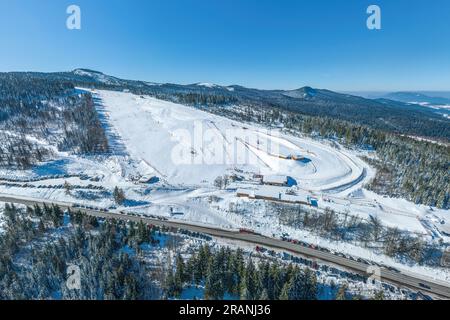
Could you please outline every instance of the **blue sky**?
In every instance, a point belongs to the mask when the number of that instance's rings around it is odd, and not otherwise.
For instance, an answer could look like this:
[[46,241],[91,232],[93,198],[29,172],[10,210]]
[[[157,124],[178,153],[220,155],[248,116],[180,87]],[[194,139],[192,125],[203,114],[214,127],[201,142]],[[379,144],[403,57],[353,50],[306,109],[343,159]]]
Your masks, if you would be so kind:
[[[211,82],[225,85],[240,84],[248,87],[291,89],[306,85],[344,91],[443,90],[450,90],[450,0],[344,0],[121,0],[0,0],[0,71],[62,71],[82,67],[93,69],[124,78],[177,83]],[[82,12],[82,30],[72,32],[66,28],[66,8],[71,4],[80,5]],[[371,4],[378,4],[382,10],[382,31],[371,31],[366,28],[366,9]]]

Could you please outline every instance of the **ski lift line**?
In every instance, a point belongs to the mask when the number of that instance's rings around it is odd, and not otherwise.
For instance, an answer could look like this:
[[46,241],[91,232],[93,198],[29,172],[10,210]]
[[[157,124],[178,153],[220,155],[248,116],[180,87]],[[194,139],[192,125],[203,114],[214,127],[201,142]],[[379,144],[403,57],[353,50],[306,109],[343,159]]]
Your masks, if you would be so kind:
[[[239,138],[235,138],[241,140],[241,142],[245,144],[249,150],[253,152],[260,160],[264,162],[254,151],[249,148],[248,147],[250,147],[260,150],[259,147],[256,147],[247,142],[243,141]],[[270,156],[278,159],[289,160],[287,157],[280,155],[274,154],[267,151],[264,151],[266,154]],[[314,169],[314,170],[313,174],[317,173],[317,169],[313,162],[309,162],[313,165]],[[313,180],[315,179],[311,179],[309,180]],[[270,166],[269,167],[270,169]]]
[[259,157],[259,155],[257,155],[254,151],[249,148],[249,146],[246,142],[239,138],[236,138],[236,140],[240,142],[252,153],[268,168],[271,170],[273,170],[264,160]]
[[170,187],[174,188],[175,186],[170,183],[169,182],[167,179],[167,175],[164,174],[155,167],[149,163],[149,162],[142,158],[141,160],[151,168],[157,172],[161,177],[164,183],[165,183]]
[[[216,129],[219,134],[219,136],[223,138],[226,143],[230,146],[232,146],[232,144],[231,144],[223,133],[217,126],[214,121],[209,121],[211,122],[207,123],[209,127],[211,127],[210,124],[213,124],[214,128],[211,129]],[[223,146],[223,150],[225,154],[230,161],[232,161],[232,157],[228,151],[228,150],[224,144]]]
[[210,122],[220,134],[229,145],[231,145],[230,141],[227,138],[223,133],[218,127],[216,123],[214,121],[210,121]]

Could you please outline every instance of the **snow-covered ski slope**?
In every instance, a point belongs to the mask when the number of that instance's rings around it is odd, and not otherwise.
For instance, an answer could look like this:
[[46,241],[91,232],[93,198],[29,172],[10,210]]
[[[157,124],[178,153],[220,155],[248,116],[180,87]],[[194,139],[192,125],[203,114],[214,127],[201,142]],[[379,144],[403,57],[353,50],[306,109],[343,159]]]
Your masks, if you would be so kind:
[[293,178],[301,188],[306,190],[331,192],[344,190],[366,181],[368,168],[359,158],[310,139],[296,137],[283,134],[276,130],[268,130],[262,127],[240,123],[187,106],[122,92],[96,91],[95,93],[100,99],[110,125],[116,129],[131,157],[144,161],[152,170],[155,175],[173,185],[203,186],[212,184],[218,176],[240,172],[267,175],[285,175]]

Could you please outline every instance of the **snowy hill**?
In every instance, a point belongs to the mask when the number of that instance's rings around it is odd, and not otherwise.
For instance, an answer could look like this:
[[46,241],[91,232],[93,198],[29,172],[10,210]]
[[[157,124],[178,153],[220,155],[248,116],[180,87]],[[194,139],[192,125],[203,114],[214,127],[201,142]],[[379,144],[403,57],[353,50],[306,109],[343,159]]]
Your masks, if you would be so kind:
[[104,84],[113,85],[119,85],[123,82],[121,80],[115,77],[106,75],[100,72],[92,70],[86,69],[76,69],[72,71],[73,74],[79,76],[86,78],[90,78],[93,82],[99,82]]
[[[243,172],[254,174],[277,174],[288,175],[297,180],[306,188],[321,190],[349,184],[361,176],[364,168],[362,162],[343,153],[309,140],[285,136],[277,131],[269,131],[261,127],[249,126],[182,105],[163,101],[148,97],[142,98],[125,93],[100,91],[98,95],[105,106],[111,122],[127,145],[130,154],[143,160],[165,179],[175,184],[199,185],[203,182],[211,186],[218,176]],[[287,158],[291,155],[304,157],[304,161],[281,159],[279,155]]]

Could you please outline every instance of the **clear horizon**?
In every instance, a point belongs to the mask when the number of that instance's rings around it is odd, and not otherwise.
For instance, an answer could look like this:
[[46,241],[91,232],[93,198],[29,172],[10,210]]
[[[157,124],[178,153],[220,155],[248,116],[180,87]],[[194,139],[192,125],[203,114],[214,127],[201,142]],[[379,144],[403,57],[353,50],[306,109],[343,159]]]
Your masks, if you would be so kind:
[[[3,43],[0,53],[0,70],[5,72],[14,71],[56,72],[84,68],[96,70],[119,78],[166,83],[188,84],[206,82],[221,85],[238,85],[261,89],[295,89],[305,86],[343,92],[386,92],[397,91],[450,92],[450,41],[450,2],[442,0],[430,2],[415,0],[381,1],[351,0],[344,3],[332,1],[276,1],[236,0],[225,1],[189,0],[118,1],[94,2],[85,0],[36,2],[32,0],[20,0],[12,2],[0,0],[0,33]],[[367,7],[372,4],[380,5],[382,15],[382,30],[370,30],[366,28]],[[67,7],[76,3],[81,9],[81,30],[66,29]]]

